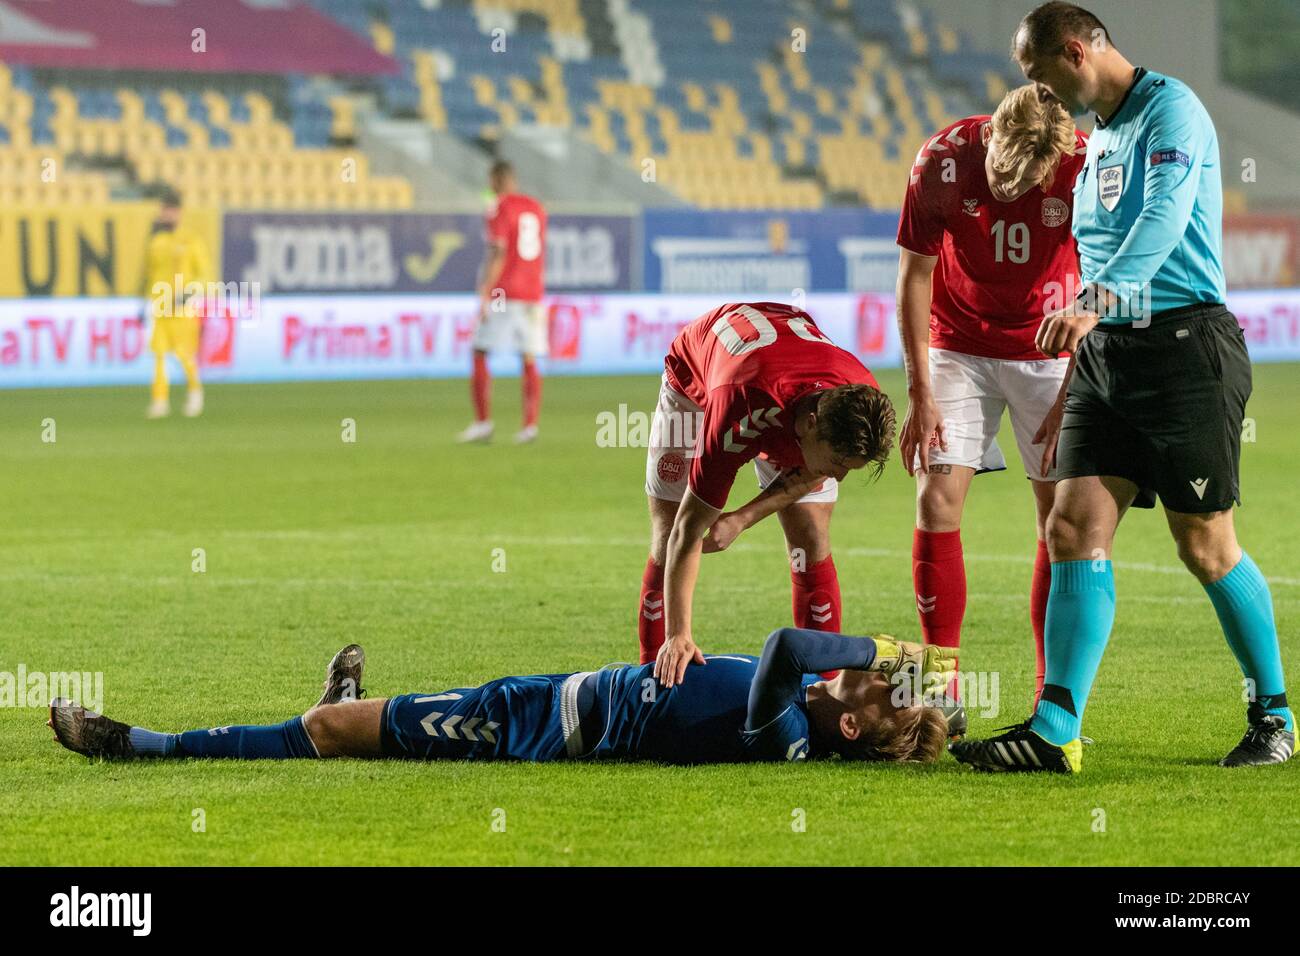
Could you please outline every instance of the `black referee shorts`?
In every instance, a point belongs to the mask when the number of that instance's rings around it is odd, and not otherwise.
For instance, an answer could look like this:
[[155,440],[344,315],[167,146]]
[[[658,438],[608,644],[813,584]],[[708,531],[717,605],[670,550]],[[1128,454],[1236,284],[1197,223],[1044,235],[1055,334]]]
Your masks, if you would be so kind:
[[1209,303],[1156,313],[1148,326],[1098,325],[1082,342],[1068,389],[1057,455],[1058,479],[1086,476],[1115,476],[1138,484],[1135,507],[1153,508],[1157,496],[1167,509],[1181,513],[1207,513],[1225,510],[1240,502],[1239,473],[1241,435],[1245,407],[1252,390],[1252,371],[1244,336],[1234,316],[1222,305]]

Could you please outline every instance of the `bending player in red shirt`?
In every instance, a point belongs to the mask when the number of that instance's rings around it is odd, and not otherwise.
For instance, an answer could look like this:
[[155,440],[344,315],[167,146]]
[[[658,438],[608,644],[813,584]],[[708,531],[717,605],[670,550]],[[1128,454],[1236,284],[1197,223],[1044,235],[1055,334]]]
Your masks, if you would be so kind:
[[[652,527],[651,550],[643,578],[638,630],[642,664],[655,660],[655,676],[667,687],[681,682],[688,664],[705,661],[691,634],[692,597],[702,550],[722,551],[744,530],[771,513],[779,514],[792,564],[794,623],[799,627],[831,631],[840,630],[840,593],[829,541],[829,523],[840,480],[852,470],[885,463],[894,437],[894,409],[866,367],[848,352],[832,344],[806,313],[780,303],[726,304],[692,322],[675,338],[668,353],[649,447],[646,484]],[[723,514],[738,469],[753,459],[764,492],[736,512]]]
[[1086,141],[1060,104],[1040,102],[1033,85],[1010,91],[993,115],[963,119],[935,135],[918,153],[904,202],[897,241],[901,248],[897,298],[910,406],[899,438],[903,464],[918,481],[917,520],[913,546],[913,579],[921,625],[926,643],[958,648],[966,600],[966,581],[959,527],[965,500],[974,474],[1006,469],[996,438],[1003,410],[1009,406],[1013,432],[1036,499],[1038,545],[1031,587],[1031,620],[1037,655],[1036,695],[1042,691],[1045,667],[1042,637],[1051,575],[1043,531],[1053,498],[1055,452],[1070,365],[1065,358],[1045,359],[1035,345],[1035,334],[1044,316],[1070,303],[1079,288],[1077,254],[1071,230],[1074,180],[1085,159]]
[[487,218],[488,252],[483,266],[479,294],[482,302],[473,342],[472,396],[476,420],[458,436],[461,442],[490,441],[493,431],[491,416],[491,380],[487,362],[489,352],[505,349],[519,352],[522,357],[523,429],[514,437],[517,444],[536,440],[541,396],[541,379],[536,360],[548,353],[547,327],[543,307],[546,212],[538,200],[517,192],[516,176],[510,163],[497,160],[490,169],[490,185],[497,198]]

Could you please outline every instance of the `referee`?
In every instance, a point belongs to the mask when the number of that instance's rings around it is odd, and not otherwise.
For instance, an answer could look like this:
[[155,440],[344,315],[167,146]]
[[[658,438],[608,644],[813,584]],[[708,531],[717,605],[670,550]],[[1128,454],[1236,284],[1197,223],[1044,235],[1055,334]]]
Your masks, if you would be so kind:
[[1294,722],[1287,701],[1270,591],[1264,576],[1237,542],[1232,509],[1239,496],[1240,434],[1253,377],[1243,335],[1226,302],[1221,252],[1222,197],[1217,136],[1211,119],[1194,93],[1177,79],[1132,65],[1115,47],[1098,17],[1072,4],[1050,1],[1026,15],[1014,35],[1013,57],[1043,97],[1053,96],[1075,114],[1094,111],[1097,121],[1075,189],[1074,221],[1083,288],[1073,305],[1045,317],[1036,340],[1044,354],[1075,353],[1077,365],[1068,390],[1058,449],[1058,482],[1046,532],[1052,575],[1045,623],[1046,683],[1032,719],[990,740],[958,742],[951,750],[958,759],[982,769],[1073,772],[1080,770],[1080,728],[1085,705],[1114,621],[1115,593],[1110,555],[1116,527],[1129,506],[1152,508],[1159,497],[1181,560],[1207,591],[1250,694],[1246,735],[1219,763],[1225,767],[1285,762],[1294,750]]

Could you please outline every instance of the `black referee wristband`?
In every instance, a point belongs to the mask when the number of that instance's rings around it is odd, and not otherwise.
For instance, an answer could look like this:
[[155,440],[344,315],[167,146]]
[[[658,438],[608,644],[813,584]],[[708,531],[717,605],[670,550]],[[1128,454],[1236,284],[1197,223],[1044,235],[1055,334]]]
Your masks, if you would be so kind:
[[1076,307],[1092,314],[1099,314],[1097,306],[1098,294],[1096,286],[1091,284],[1085,284],[1076,297],[1075,301]]

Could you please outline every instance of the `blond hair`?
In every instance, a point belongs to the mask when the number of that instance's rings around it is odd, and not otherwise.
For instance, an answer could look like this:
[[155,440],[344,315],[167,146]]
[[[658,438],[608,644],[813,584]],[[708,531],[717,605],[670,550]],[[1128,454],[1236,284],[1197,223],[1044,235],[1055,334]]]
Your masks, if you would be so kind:
[[1041,188],[1050,189],[1060,159],[1074,150],[1076,141],[1075,123],[1061,104],[1055,100],[1041,101],[1036,85],[1031,84],[1016,88],[1007,93],[993,115],[990,147],[996,144],[996,155],[993,162],[994,170],[1012,176],[1012,186],[1019,185],[1032,170],[1041,170]]
[[886,716],[866,727],[853,748],[853,756],[862,759],[880,761],[932,763],[942,754],[947,739],[948,725],[944,714],[935,707],[911,706],[897,711],[892,715]]

